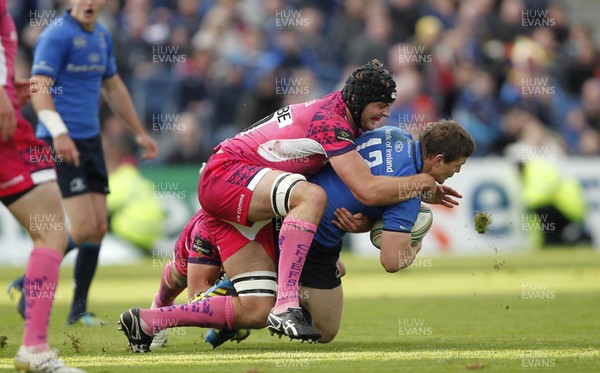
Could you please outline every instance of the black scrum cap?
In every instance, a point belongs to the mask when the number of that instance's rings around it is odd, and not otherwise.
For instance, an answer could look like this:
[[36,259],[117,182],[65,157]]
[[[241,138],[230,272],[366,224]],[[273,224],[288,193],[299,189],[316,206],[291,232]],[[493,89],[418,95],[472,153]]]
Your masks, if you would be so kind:
[[366,105],[372,102],[394,102],[396,98],[396,83],[388,72],[378,60],[375,59],[370,62],[358,68],[348,77],[342,90],[342,96],[343,100],[350,111],[355,124],[361,128],[360,120],[360,116]]

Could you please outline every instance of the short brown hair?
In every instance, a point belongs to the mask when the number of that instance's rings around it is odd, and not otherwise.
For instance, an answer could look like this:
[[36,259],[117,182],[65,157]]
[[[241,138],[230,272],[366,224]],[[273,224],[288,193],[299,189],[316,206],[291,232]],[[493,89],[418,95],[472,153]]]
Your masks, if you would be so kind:
[[462,157],[468,157],[472,155],[476,148],[475,142],[469,133],[459,124],[453,120],[444,120],[428,123],[426,130],[421,133],[419,137],[419,141],[423,150],[423,154],[425,159],[431,158],[438,154],[443,154],[445,163],[450,163]]

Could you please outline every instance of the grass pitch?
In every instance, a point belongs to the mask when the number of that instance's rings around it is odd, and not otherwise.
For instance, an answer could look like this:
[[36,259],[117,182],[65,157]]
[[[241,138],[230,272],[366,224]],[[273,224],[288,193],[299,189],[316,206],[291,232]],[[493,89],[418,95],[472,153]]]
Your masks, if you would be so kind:
[[[600,372],[600,253],[592,250],[553,250],[522,255],[504,256],[500,254],[474,258],[421,257],[411,267],[396,274],[386,274],[376,258],[359,258],[347,254],[343,257],[349,272],[344,279],[345,301],[341,330],[334,342],[322,345],[309,345],[271,337],[266,330],[254,331],[248,339],[240,344],[229,342],[214,351],[203,340],[204,330],[197,328],[172,328],[167,348],[147,354],[133,355],[129,352],[124,335],[115,328],[118,315],[128,307],[149,305],[158,285],[162,264],[148,260],[134,266],[120,267],[100,267],[92,287],[90,309],[108,321],[102,328],[67,327],[64,322],[71,299],[72,269],[64,266],[52,316],[50,343],[68,364],[93,372],[288,372],[461,372],[473,370],[488,372]],[[0,371],[14,371],[12,360],[21,340],[23,325],[6,295],[0,295]],[[22,272],[18,268],[1,268],[0,288],[5,289],[11,279]]]

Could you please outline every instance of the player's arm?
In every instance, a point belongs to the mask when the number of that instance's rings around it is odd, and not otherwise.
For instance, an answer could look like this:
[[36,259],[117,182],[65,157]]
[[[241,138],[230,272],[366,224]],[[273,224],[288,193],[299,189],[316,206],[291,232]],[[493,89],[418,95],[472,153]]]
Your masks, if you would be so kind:
[[350,189],[357,200],[366,206],[387,205],[395,204],[415,197],[420,193],[436,189],[436,183],[432,176],[427,174],[420,174],[403,177],[374,176],[364,159],[357,151],[353,150],[342,154],[330,157],[329,160],[332,166],[338,175]]
[[29,101],[31,96],[30,81],[29,79],[15,79],[15,87],[17,95],[17,98],[19,106],[25,106]]
[[115,74],[103,80],[102,89],[102,93],[103,97],[114,114],[125,122],[126,126],[135,136],[136,142],[147,151],[141,158],[146,159],[156,158],[158,152],[158,148],[155,141],[147,134],[136,112],[127,88],[118,74]]
[[338,228],[349,233],[359,233],[366,232],[372,229],[374,221],[369,219],[365,214],[358,212],[360,213],[353,214],[345,208],[342,207],[335,210],[334,214],[335,220],[332,220],[332,224]]
[[68,128],[57,111],[51,94],[54,83],[54,79],[46,75],[36,74],[31,77],[31,101],[34,108],[40,121],[46,128],[53,138],[53,143],[56,154],[66,162],[79,167],[79,153],[69,134]]
[[421,247],[421,240],[414,246],[411,245],[411,233],[389,231],[383,230],[381,237],[380,262],[387,272],[393,273],[409,266],[413,262]]

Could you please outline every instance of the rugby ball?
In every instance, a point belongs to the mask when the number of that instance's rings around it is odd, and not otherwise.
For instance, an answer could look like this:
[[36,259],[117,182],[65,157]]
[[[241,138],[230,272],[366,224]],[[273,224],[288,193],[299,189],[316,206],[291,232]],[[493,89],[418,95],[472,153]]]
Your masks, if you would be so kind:
[[383,229],[383,219],[377,219],[374,224],[370,232],[370,239],[372,243],[376,248],[380,249],[381,247],[381,237]]
[[[417,244],[427,234],[432,225],[433,219],[432,212],[428,206],[424,204],[421,204],[419,213],[411,231],[411,244]],[[381,248],[381,237],[383,230],[383,219],[377,219],[370,232],[370,240],[375,247],[379,249]]]
[[411,243],[414,244],[418,242],[423,239],[428,232],[432,225],[433,221],[433,215],[431,209],[426,205],[422,203],[420,207],[419,213],[411,231]]

